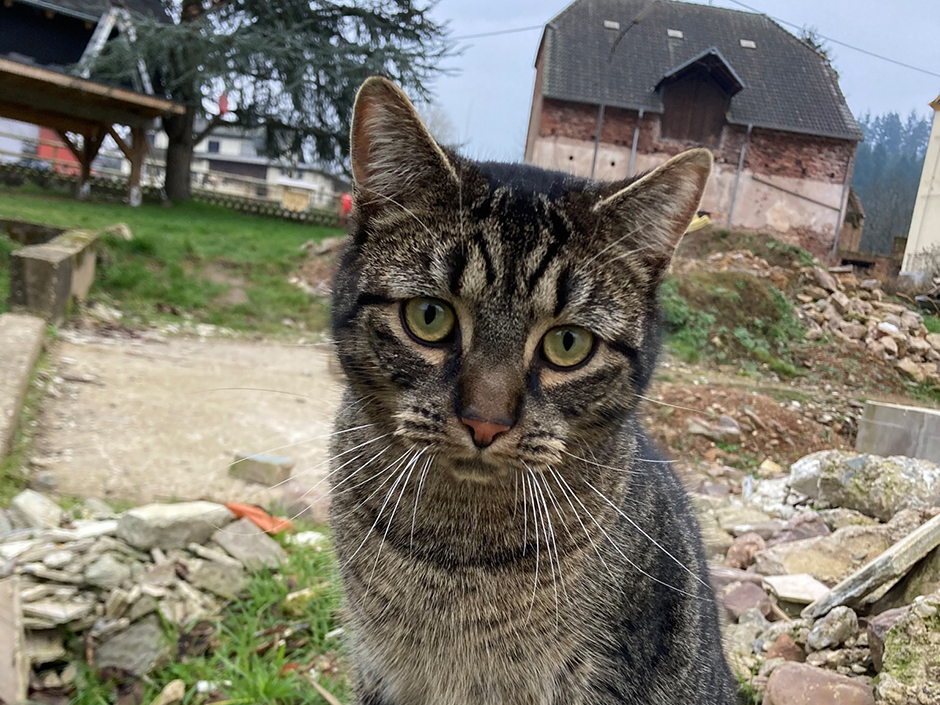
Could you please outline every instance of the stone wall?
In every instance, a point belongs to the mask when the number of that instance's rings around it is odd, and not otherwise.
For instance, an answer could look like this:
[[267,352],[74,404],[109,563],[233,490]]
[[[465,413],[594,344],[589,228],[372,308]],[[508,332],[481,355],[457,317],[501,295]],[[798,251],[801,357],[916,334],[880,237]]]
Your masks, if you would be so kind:
[[[734,226],[767,232],[808,249],[820,256],[828,256],[832,247],[849,160],[857,146],[852,141],[755,128],[749,137],[735,211]],[[589,175],[594,157],[594,144],[598,115],[598,106],[543,98],[539,120],[532,119],[525,160],[539,165],[581,175]],[[653,168],[670,157],[696,145],[660,137],[660,115],[646,112],[641,119],[636,111],[606,108],[594,175],[601,179],[621,179],[629,176],[630,151],[638,121],[639,131],[634,173]],[[741,146],[746,136],[746,127],[726,124],[718,146],[712,150],[715,157],[715,172],[707,188],[702,207],[720,224],[727,223]]]

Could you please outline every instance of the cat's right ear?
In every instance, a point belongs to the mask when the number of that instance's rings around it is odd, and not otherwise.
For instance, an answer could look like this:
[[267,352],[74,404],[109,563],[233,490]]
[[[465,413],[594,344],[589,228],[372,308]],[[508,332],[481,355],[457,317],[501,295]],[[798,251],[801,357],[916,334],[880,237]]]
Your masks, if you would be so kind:
[[397,85],[385,78],[374,76],[366,80],[359,91],[355,102],[350,139],[352,166],[359,206],[382,203],[414,203],[425,199],[432,192],[458,183],[458,176],[450,160],[428,131],[410,100]]

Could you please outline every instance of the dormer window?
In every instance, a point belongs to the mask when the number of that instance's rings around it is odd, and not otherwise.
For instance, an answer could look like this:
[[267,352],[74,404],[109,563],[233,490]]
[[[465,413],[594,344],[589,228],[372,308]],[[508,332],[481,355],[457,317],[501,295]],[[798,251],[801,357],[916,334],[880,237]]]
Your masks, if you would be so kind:
[[662,137],[700,145],[718,146],[731,98],[743,87],[743,83],[732,68],[716,48],[712,47],[671,70],[656,84],[663,103],[663,115],[661,119]]

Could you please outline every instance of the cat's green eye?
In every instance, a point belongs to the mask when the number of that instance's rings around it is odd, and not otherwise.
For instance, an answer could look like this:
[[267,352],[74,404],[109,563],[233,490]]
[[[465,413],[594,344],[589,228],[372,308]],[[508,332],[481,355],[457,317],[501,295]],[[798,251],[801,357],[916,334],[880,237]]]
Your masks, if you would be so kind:
[[574,326],[562,326],[550,330],[543,339],[542,346],[542,352],[545,359],[552,364],[562,368],[573,367],[586,360],[594,349],[594,335],[582,328]]
[[456,322],[456,317],[452,308],[446,303],[437,299],[420,297],[407,300],[403,306],[403,319],[409,331],[420,340],[429,343],[439,343],[443,341],[453,332]]

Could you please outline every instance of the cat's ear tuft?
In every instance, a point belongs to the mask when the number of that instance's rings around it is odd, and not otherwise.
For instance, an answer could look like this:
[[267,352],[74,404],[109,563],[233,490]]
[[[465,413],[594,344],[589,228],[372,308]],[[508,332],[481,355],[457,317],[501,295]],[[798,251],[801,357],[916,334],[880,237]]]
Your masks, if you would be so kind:
[[457,174],[450,160],[428,131],[410,100],[398,86],[386,78],[374,76],[365,81],[358,92],[354,108],[350,140],[352,167],[359,203],[410,200],[427,193],[427,189],[439,188],[449,183],[457,184]]
[[713,158],[709,149],[699,148],[682,153],[641,177],[623,186],[613,184],[595,205],[594,210],[606,225],[612,237],[621,241],[624,247],[632,250],[661,276],[669,264],[677,246],[696,213],[713,165]]

